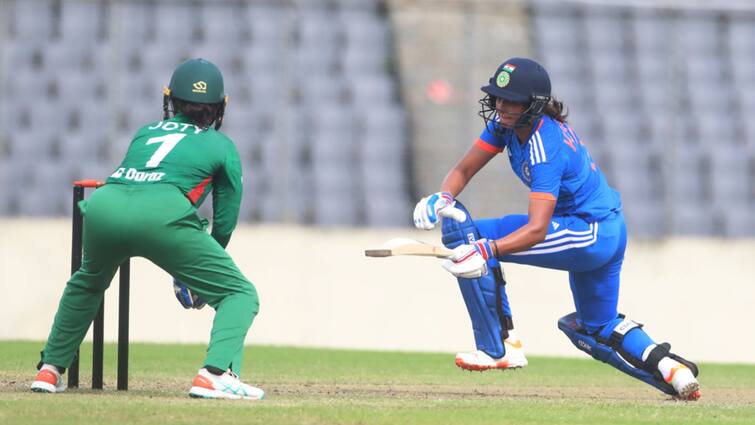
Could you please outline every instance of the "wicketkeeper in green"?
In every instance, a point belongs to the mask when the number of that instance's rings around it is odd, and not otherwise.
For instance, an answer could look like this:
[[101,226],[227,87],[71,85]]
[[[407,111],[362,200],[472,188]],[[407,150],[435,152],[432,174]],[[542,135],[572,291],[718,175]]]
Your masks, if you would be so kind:
[[[239,381],[245,337],[259,308],[256,290],[240,271],[225,249],[237,222],[242,192],[242,175],[240,159],[233,142],[219,130],[227,101],[224,91],[222,74],[215,65],[203,59],[191,59],[178,66],[164,92],[164,120],[145,125],[135,135],[123,161],[102,187],[79,205],[84,218],[82,266],[67,283],[38,367],[39,371],[31,389],[40,392],[60,392],[66,389],[61,375],[70,364],[92,321],[119,265],[129,257],[145,257],[174,277],[177,296],[185,307],[201,308],[205,301],[216,311],[206,358],[192,384],[189,394],[194,397],[242,399],[263,399],[264,391]],[[206,231],[207,221],[196,210],[211,191],[213,195],[213,221],[211,234]]]

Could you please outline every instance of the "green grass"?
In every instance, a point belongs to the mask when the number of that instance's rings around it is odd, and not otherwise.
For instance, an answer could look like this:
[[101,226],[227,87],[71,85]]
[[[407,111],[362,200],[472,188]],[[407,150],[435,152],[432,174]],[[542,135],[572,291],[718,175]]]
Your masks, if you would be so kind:
[[[196,345],[131,344],[130,391],[115,392],[115,346],[106,345],[105,372],[106,390],[77,389],[54,395],[32,393],[29,389],[41,342],[2,341],[0,345],[0,424],[258,424],[651,424],[705,424],[709,423],[750,424],[755,422],[755,365],[702,364],[701,369],[702,399],[697,402],[676,402],[654,389],[593,360],[532,357],[528,367],[518,371],[475,373],[464,372],[454,367],[452,354],[378,352],[270,347],[247,347],[243,379],[266,389],[267,399],[260,402],[244,402],[189,399],[186,392],[204,354],[204,347]],[[88,385],[91,346],[82,349],[82,386]]]

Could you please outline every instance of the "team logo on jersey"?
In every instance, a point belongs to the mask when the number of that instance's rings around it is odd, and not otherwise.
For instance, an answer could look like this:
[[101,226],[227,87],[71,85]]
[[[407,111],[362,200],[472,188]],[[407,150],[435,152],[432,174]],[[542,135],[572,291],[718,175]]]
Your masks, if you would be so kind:
[[523,161],[521,169],[522,175],[524,179],[527,183],[531,183],[531,170],[530,165],[528,161]]
[[193,87],[192,92],[197,93],[201,93],[205,94],[207,91],[207,83],[203,81],[199,81],[192,84]]

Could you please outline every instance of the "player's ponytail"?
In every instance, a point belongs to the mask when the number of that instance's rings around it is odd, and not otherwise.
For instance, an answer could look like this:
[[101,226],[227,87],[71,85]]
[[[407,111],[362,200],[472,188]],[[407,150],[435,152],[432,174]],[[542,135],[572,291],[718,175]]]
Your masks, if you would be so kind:
[[567,121],[568,112],[567,108],[562,101],[554,97],[552,97],[549,102],[546,106],[543,113],[549,116],[553,119],[562,123],[566,123]]

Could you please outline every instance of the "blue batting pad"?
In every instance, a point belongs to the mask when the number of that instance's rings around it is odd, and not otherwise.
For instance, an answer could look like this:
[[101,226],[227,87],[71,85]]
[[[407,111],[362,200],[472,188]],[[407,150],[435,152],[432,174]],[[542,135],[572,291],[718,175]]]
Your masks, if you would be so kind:
[[558,328],[565,333],[576,347],[590,355],[597,360],[607,363],[617,369],[631,376],[655,387],[667,394],[672,395],[676,394],[672,386],[660,380],[654,375],[646,371],[633,366],[619,355],[612,347],[598,342],[593,336],[586,334],[577,321],[577,313],[575,312],[558,319]]
[[[490,258],[488,262],[489,273],[476,279],[457,278],[461,292],[471,319],[477,349],[483,351],[493,358],[502,358],[505,354],[503,339],[504,331],[498,305],[499,291],[502,305],[501,309],[504,314],[511,315],[505,290],[501,284],[499,289],[492,268],[500,268],[500,263],[494,258]],[[468,244],[480,239],[480,235],[469,213],[461,203],[456,200],[455,207],[465,212],[467,217],[465,221],[460,223],[450,218],[442,218],[442,241],[445,246],[452,249],[462,244]]]

